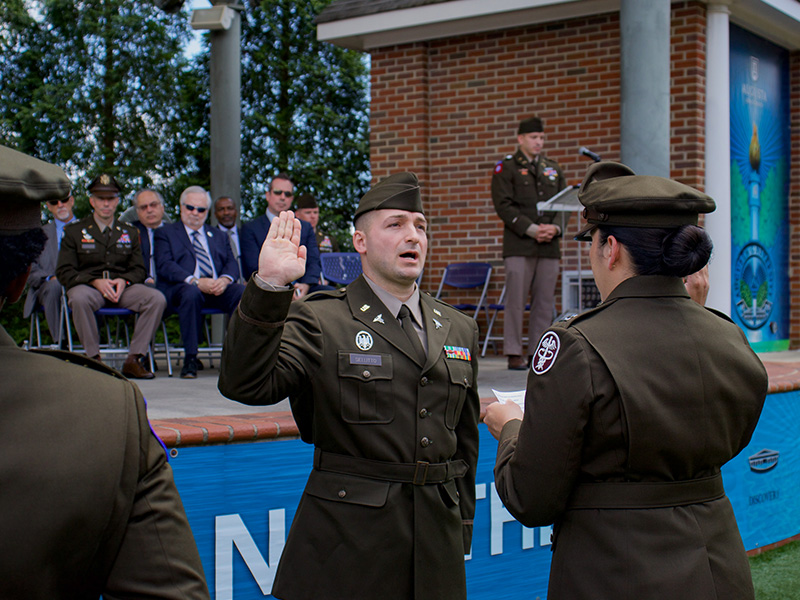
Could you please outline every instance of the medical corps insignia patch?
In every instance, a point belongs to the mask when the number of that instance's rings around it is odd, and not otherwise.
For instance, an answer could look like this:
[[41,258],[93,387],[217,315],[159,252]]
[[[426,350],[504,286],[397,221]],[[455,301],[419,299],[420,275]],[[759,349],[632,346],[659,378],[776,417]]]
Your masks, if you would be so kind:
[[531,368],[535,374],[540,375],[544,374],[551,368],[555,361],[560,348],[560,338],[553,332],[548,330],[541,339],[533,357]]

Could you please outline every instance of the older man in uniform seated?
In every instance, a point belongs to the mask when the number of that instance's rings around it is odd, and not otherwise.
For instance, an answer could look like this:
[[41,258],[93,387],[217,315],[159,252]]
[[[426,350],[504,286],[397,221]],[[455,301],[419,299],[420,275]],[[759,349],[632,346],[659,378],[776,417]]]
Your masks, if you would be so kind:
[[[19,349],[0,324],[0,404],[4,409],[0,425],[0,533],[0,596],[3,600],[129,598],[158,598],[164,600],[207,600],[209,596],[199,556],[164,450],[148,425],[144,400],[138,388],[99,362],[58,350],[29,352]],[[47,242],[40,225],[41,202],[69,198],[69,182],[61,168],[0,146],[0,307],[21,297],[30,267]]]
[[111,175],[101,174],[94,178],[88,187],[90,203],[94,210],[92,214],[66,227],[56,270],[59,281],[66,287],[69,305],[72,310],[74,323],[86,355],[99,360],[99,332],[94,312],[105,306],[127,308],[139,314],[130,343],[129,352],[121,370],[127,377],[149,379],[155,377],[143,361],[166,306],[166,300],[160,292],[143,284],[147,276],[140,247],[138,230],[131,225],[115,220],[115,212],[120,200],[120,186]]

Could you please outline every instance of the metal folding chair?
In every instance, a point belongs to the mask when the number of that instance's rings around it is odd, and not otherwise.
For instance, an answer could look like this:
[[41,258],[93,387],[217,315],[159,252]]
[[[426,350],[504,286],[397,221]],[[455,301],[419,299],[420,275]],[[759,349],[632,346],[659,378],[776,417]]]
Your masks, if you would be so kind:
[[[203,321],[206,339],[207,347],[198,347],[198,356],[205,355],[209,361],[209,367],[213,368],[213,360],[215,356],[221,358],[223,343],[215,344],[212,340],[211,331],[208,324],[208,317],[219,314],[227,316],[229,314],[220,309],[214,308],[202,308],[201,313]],[[162,332],[164,339],[164,350],[168,367],[168,376],[173,377],[173,372],[172,359],[178,365],[185,350],[182,346],[177,346],[170,343],[168,332],[166,325],[166,319],[172,315],[177,315],[177,312],[172,307],[168,307],[165,311],[161,323]]]
[[357,278],[362,272],[360,255],[356,252],[340,252],[336,253],[321,253],[322,277],[330,282],[342,285],[348,284]]
[[477,303],[459,302],[449,302],[454,307],[464,312],[474,311],[472,317],[477,320],[481,310],[486,308],[486,298],[492,270],[491,263],[466,262],[464,263],[452,263],[446,266],[435,297],[440,300],[446,286],[463,290],[480,288],[481,292]]

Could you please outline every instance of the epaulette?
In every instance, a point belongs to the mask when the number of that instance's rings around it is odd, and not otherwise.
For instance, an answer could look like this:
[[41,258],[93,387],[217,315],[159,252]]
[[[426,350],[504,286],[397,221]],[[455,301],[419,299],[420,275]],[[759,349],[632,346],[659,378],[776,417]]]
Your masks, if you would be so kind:
[[338,289],[330,290],[322,290],[314,292],[305,297],[302,301],[309,302],[322,299],[331,297],[338,298],[343,297],[346,293],[346,286]]
[[563,319],[559,319],[554,325],[558,325],[565,328],[570,327],[582,321],[610,305],[613,301],[606,303],[602,303],[595,307],[590,309],[588,309],[581,313],[571,313]]
[[85,356],[64,350],[36,348],[28,350],[30,352],[51,356],[63,361],[77,366],[81,366],[127,381],[127,378],[123,376],[120,372],[101,362]]

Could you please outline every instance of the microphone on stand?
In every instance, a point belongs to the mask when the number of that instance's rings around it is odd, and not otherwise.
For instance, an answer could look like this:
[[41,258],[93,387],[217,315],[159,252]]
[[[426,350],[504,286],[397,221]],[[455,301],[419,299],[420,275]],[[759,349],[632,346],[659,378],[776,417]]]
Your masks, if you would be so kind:
[[582,146],[579,150],[579,154],[591,158],[595,162],[599,162],[602,160],[600,156],[587,148]]

